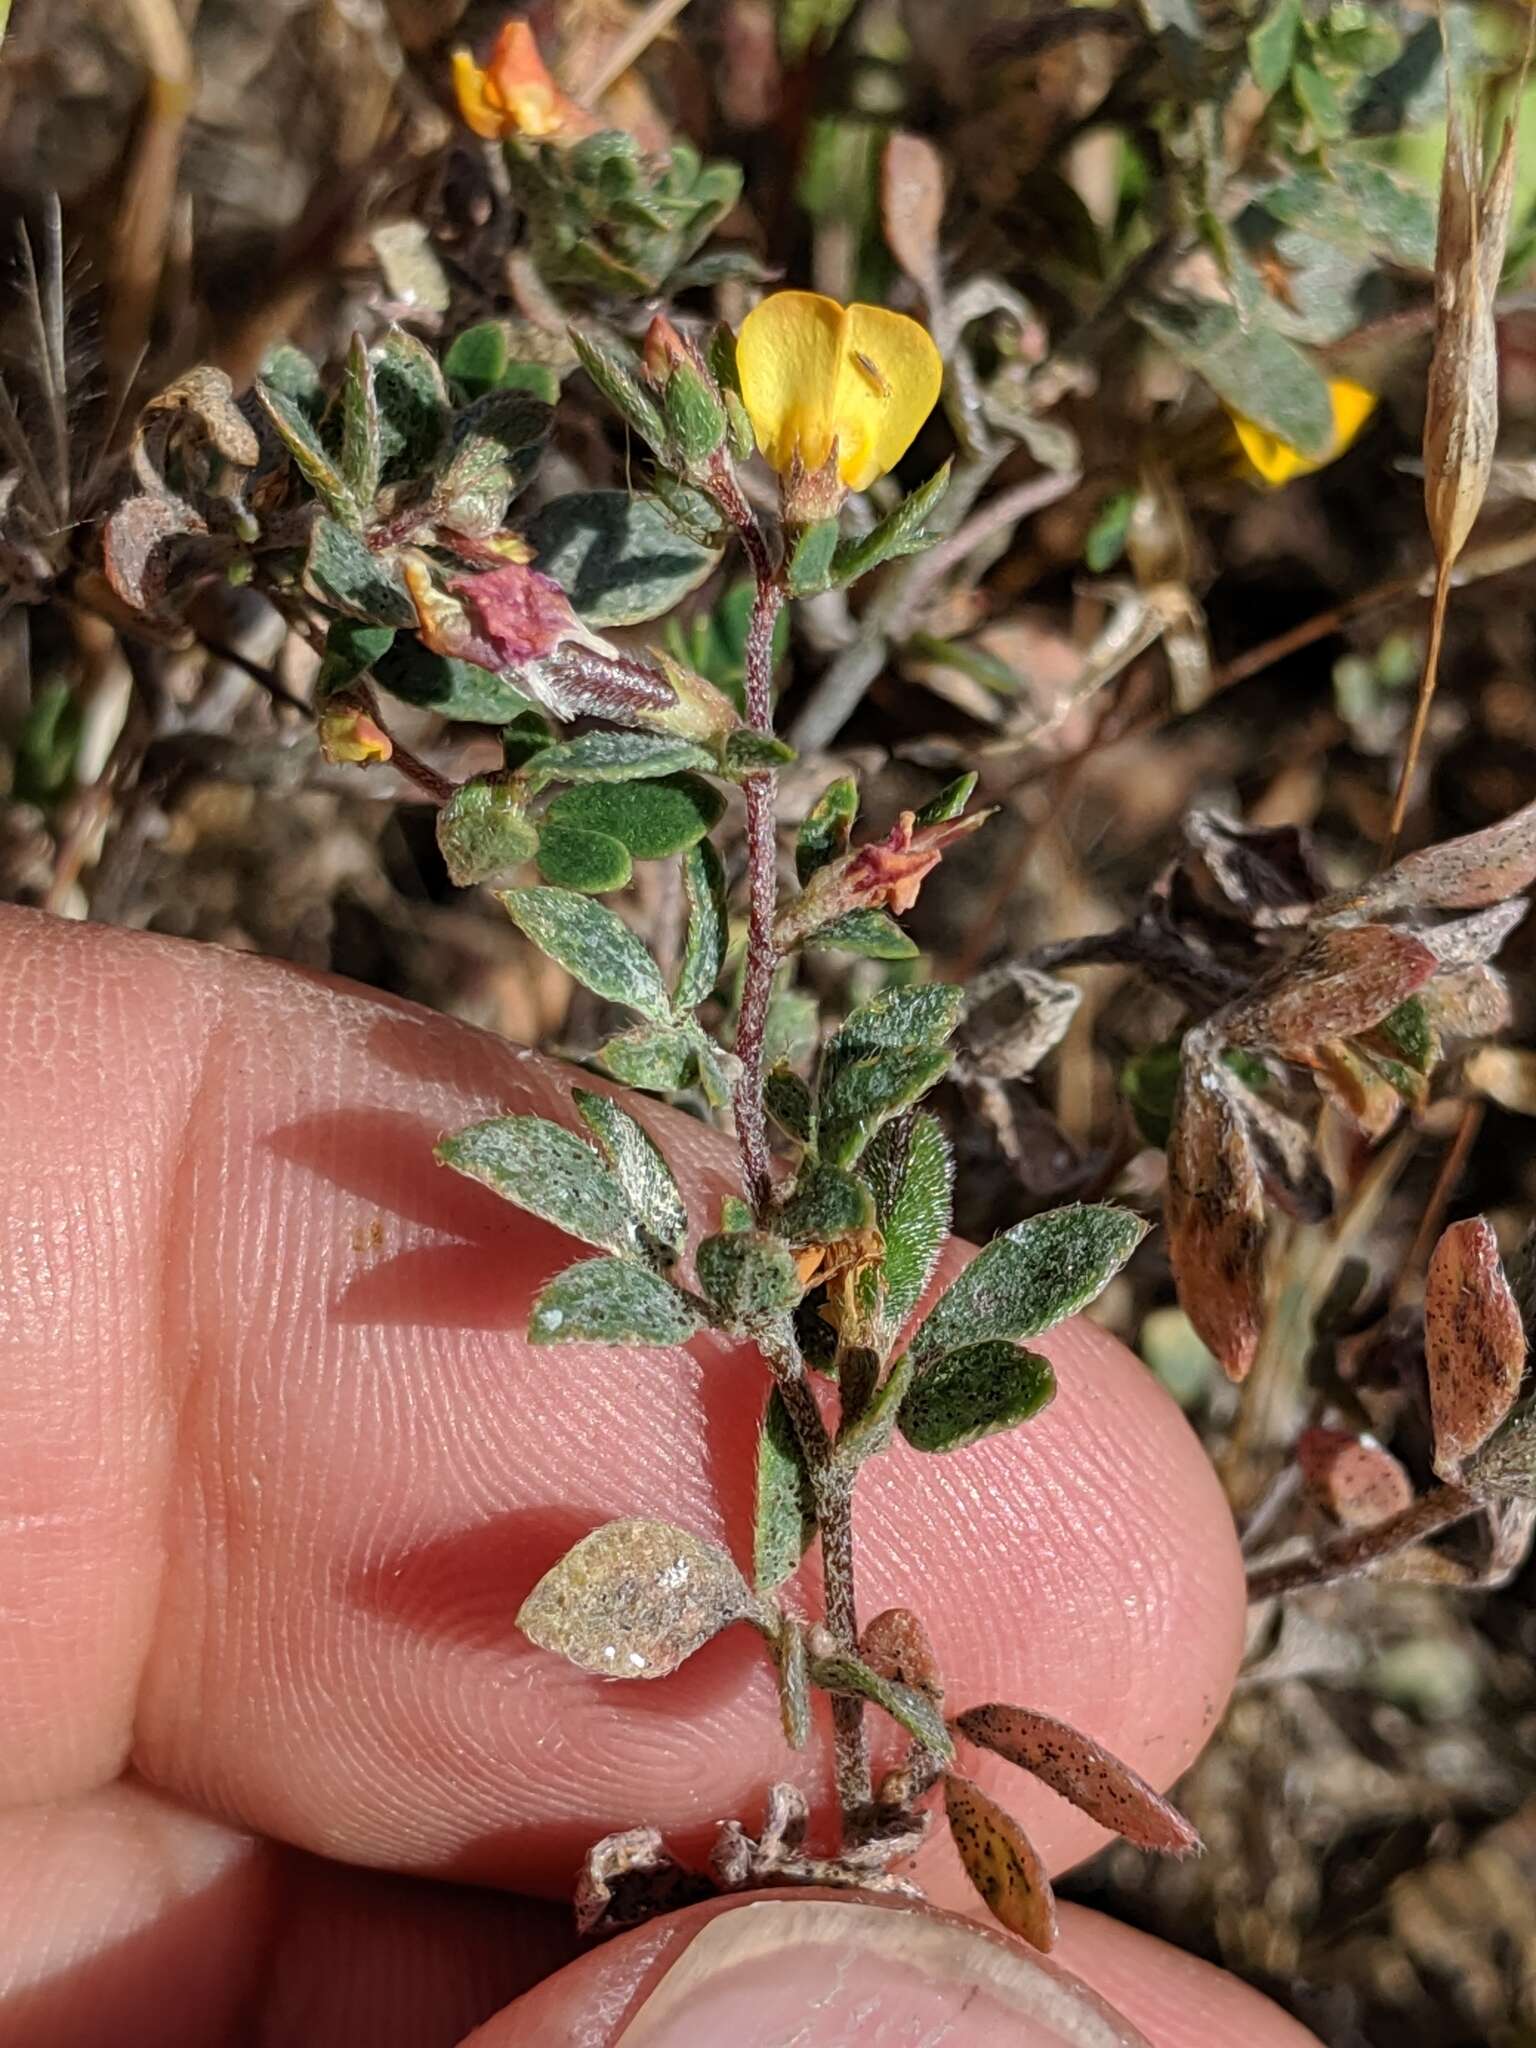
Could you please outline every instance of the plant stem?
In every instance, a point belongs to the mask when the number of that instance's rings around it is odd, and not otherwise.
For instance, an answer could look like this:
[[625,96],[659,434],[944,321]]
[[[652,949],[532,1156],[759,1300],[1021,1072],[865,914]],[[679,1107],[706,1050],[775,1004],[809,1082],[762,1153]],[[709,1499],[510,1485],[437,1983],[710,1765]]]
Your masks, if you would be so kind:
[[1467,1489],[1448,1485],[1436,1487],[1386,1522],[1344,1536],[1308,1556],[1263,1567],[1250,1573],[1247,1582],[1249,1603],[1363,1574],[1398,1552],[1467,1519],[1484,1505],[1479,1495]]

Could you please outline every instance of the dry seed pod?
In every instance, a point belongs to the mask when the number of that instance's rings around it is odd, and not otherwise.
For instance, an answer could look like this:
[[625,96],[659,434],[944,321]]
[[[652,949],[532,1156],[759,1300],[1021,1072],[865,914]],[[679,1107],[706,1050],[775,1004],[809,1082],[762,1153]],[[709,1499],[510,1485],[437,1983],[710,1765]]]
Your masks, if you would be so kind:
[[1266,1223],[1261,1179],[1236,1098],[1236,1084],[1216,1059],[1187,1042],[1168,1149],[1167,1225],[1169,1252],[1182,1308],[1231,1378],[1242,1381],[1253,1364],[1263,1320]]
[[1483,1445],[1507,1416],[1519,1390],[1525,1362],[1526,1340],[1519,1309],[1504,1273],[1494,1233],[1484,1218],[1474,1217],[1448,1227],[1431,1256],[1425,1285],[1425,1346],[1434,1441],[1434,1469],[1441,1479],[1456,1481],[1463,1460]]

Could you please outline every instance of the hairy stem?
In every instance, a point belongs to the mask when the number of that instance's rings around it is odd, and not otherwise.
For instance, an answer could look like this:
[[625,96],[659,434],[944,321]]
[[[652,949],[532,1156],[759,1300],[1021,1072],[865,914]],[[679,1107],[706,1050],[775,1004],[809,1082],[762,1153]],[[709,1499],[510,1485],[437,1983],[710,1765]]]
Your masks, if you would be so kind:
[[1435,1488],[1388,1521],[1344,1536],[1307,1556],[1258,1568],[1249,1574],[1247,1584],[1250,1602],[1362,1575],[1407,1547],[1435,1535],[1476,1513],[1483,1504],[1479,1495],[1465,1488],[1447,1485]]

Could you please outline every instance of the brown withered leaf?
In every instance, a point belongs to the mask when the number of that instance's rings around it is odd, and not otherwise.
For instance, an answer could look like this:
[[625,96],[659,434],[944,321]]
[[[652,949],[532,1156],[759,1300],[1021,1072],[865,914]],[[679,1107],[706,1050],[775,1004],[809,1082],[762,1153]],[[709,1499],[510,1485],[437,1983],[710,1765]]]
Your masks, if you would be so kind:
[[1201,1847],[1198,1833],[1181,1814],[1128,1766],[1080,1731],[1047,1715],[1006,1703],[990,1703],[966,1709],[952,1724],[969,1741],[1030,1772],[1102,1826],[1145,1849],[1181,1856]]
[[573,1894],[578,1935],[604,1934],[640,1924],[713,1895],[711,1883],[680,1865],[665,1848],[660,1833],[652,1827],[638,1827],[603,1838],[588,1851]]
[[1536,1052],[1526,1048],[1489,1045],[1480,1048],[1466,1060],[1462,1075],[1469,1086],[1507,1110],[1525,1116],[1536,1116]]
[[1494,1232],[1484,1218],[1472,1217],[1447,1228],[1430,1257],[1425,1286],[1425,1347],[1434,1442],[1434,1470],[1443,1480],[1457,1480],[1463,1460],[1484,1444],[1507,1415],[1517,1396],[1525,1364],[1526,1340],[1518,1306],[1504,1272]]
[[193,510],[180,499],[159,495],[140,494],[127,499],[112,512],[102,531],[102,564],[113,593],[134,610],[162,619],[166,614],[166,601],[178,567],[188,553],[189,537],[207,538],[207,526]]
[[1343,909],[1378,913],[1399,909],[1474,909],[1500,903],[1536,883],[1536,805],[1536,801],[1479,830],[1408,855],[1359,890],[1324,906],[1330,911]]
[[1402,1099],[1384,1076],[1349,1045],[1338,1039],[1314,1048],[1302,1061],[1312,1071],[1323,1096],[1338,1113],[1373,1142],[1384,1136],[1401,1113]]
[[1443,1039],[1484,1039],[1498,1036],[1512,1024],[1514,1011],[1508,984],[1501,970],[1484,965],[1437,977],[1422,993],[1430,1023]]
[[1369,1437],[1335,1429],[1318,1427],[1305,1430],[1297,1443],[1297,1461],[1309,1491],[1334,1519],[1347,1528],[1367,1528],[1391,1519],[1411,1504],[1415,1493],[1409,1475],[1392,1453]]
[[1233,1092],[1261,1177],[1272,1198],[1289,1214],[1303,1222],[1323,1222],[1334,1210],[1333,1187],[1308,1131],[1297,1120],[1245,1088]]
[[562,1655],[583,1670],[612,1678],[656,1678],[670,1673],[723,1629],[754,1612],[753,1598],[728,1552],[668,1523],[635,1518],[603,1524],[574,1546],[541,1579],[523,1603],[516,1624],[539,1647]]
[[915,133],[899,130],[889,136],[881,163],[882,224],[887,246],[904,272],[915,282],[932,305],[940,294],[938,243],[945,206],[945,180],[942,158],[931,143]]
[[1436,973],[1436,956],[1413,934],[1384,925],[1364,924],[1350,927],[1324,927],[1311,933],[1299,954],[1262,977],[1251,990],[1221,1013],[1221,1027],[1229,1044],[1271,1048],[1293,1058],[1326,1041],[1353,1036],[1378,1022]]
[[1181,1305],[1195,1329],[1232,1379],[1242,1381],[1253,1364],[1263,1321],[1266,1217],[1260,1176],[1235,1093],[1237,1084],[1191,1033],[1187,1039],[1167,1155],[1168,1189],[1166,1215],[1169,1253]]
[[1296,912],[1319,901],[1326,887],[1307,835],[1294,826],[1268,827],[1247,826],[1217,811],[1194,811],[1183,821],[1186,850],[1179,867],[1201,902],[1252,926],[1291,921],[1283,914]]
[[890,1608],[875,1617],[862,1629],[858,1650],[865,1663],[882,1678],[916,1689],[942,1707],[944,1692],[939,1665],[929,1637],[919,1617],[904,1608]]
[[134,466],[139,469],[139,449],[148,430],[157,422],[197,434],[223,459],[241,468],[254,468],[260,459],[260,443],[256,432],[234,399],[232,380],[222,369],[200,364],[172,382],[145,404],[136,438]]
[[1494,960],[1507,939],[1523,920],[1529,906],[1529,899],[1517,895],[1464,918],[1448,920],[1440,925],[1421,929],[1416,934],[1435,955],[1443,972],[1456,972]]
[[951,1834],[969,1879],[1001,1925],[1046,1953],[1054,1947],[1058,1933],[1053,1890],[1044,1865],[1019,1824],[967,1778],[948,1772],[944,1779],[945,1806]]

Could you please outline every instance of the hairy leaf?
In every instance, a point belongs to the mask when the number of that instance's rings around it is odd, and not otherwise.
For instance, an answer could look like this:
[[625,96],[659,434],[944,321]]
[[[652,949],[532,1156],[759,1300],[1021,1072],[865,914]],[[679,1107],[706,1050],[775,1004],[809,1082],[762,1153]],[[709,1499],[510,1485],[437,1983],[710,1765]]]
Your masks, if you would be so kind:
[[1182,1856],[1200,1847],[1199,1835],[1180,1814],[1134,1771],[1092,1739],[1072,1727],[1043,1714],[1000,1702],[970,1707],[956,1718],[955,1728],[970,1741],[1027,1770],[1098,1823],[1142,1848]]
[[518,1626],[538,1647],[560,1654],[584,1670],[608,1677],[653,1678],[672,1672],[723,1629],[752,1612],[752,1597],[729,1555],[719,1547],[663,1522],[632,1518],[603,1525],[579,1542],[537,1584],[518,1613]]
[[948,822],[962,815],[980,779],[976,771],[968,771],[950,782],[916,812],[916,822],[918,826]]
[[1324,376],[1296,346],[1256,318],[1246,329],[1233,309],[1210,300],[1168,299],[1138,302],[1135,315],[1174,356],[1203,378],[1229,407],[1274,434],[1308,458],[1325,457],[1335,437],[1332,406]]
[[949,461],[865,534],[843,540],[838,546],[831,565],[831,582],[846,586],[887,561],[918,552],[932,544],[937,536],[927,531],[925,524],[947,491],[952,465]]
[[945,1043],[958,1024],[965,993],[959,986],[937,983],[889,988],[852,1012],[827,1044],[824,1072],[834,1074],[845,1062],[871,1052],[902,1048],[933,1049]]
[[461,784],[437,813],[436,836],[451,880],[461,888],[498,877],[532,857],[539,845],[538,835],[521,808],[518,791],[502,777],[492,775]]
[[616,914],[581,894],[550,887],[501,891],[499,898],[518,927],[538,947],[596,995],[625,1004],[657,1024],[671,1021],[670,1001],[658,968],[643,944]]
[[378,490],[382,459],[379,412],[372,364],[364,338],[359,334],[352,335],[342,387],[343,432],[340,462],[341,472],[353,500],[365,515],[371,507]]
[[661,859],[686,850],[703,839],[723,815],[724,799],[714,786],[695,775],[677,774],[659,781],[583,782],[559,794],[545,814],[553,825],[607,834],[621,842],[635,859]]
[[769,1395],[758,1440],[754,1545],[754,1577],[758,1593],[772,1592],[797,1569],[815,1533],[816,1521],[813,1492],[799,1442],[778,1389]]
[[332,519],[321,516],[314,525],[305,566],[305,583],[317,596],[350,615],[380,625],[414,627],[417,615],[399,568],[392,555],[372,553],[358,535]]
[[543,748],[528,775],[530,790],[536,793],[555,781],[583,784],[617,783],[665,776],[684,769],[714,769],[714,758],[705,748],[690,740],[642,732],[593,731]]
[[866,1229],[874,1221],[874,1202],[868,1186],[857,1176],[823,1161],[809,1160],[802,1168],[788,1194],[779,1205],[773,1217],[775,1231],[792,1247],[825,1244]]
[[529,1315],[528,1340],[537,1344],[580,1342],[666,1346],[682,1344],[704,1327],[694,1308],[676,1288],[648,1268],[623,1259],[601,1258],[579,1262],[556,1276],[536,1296]]
[[487,540],[502,528],[509,502],[532,476],[553,422],[553,408],[525,391],[498,390],[472,402],[454,419],[452,449],[434,484],[433,504],[440,521],[457,533]]
[[304,410],[284,393],[259,381],[255,388],[257,397],[300,472],[332,518],[354,532],[362,527],[364,513],[342,472],[325,449]]
[[803,1291],[794,1257],[781,1241],[757,1230],[725,1232],[703,1239],[694,1257],[699,1286],[721,1317],[725,1327],[747,1332],[793,1307]]
[[698,1057],[695,1039],[681,1027],[640,1026],[612,1037],[597,1051],[597,1063],[609,1074],[626,1085],[653,1092],[670,1093],[689,1087],[697,1076]]
[[374,353],[374,380],[379,416],[383,483],[390,483],[424,476],[435,466],[448,433],[450,415],[446,387],[434,355],[418,338],[397,327],[390,329]]
[[414,632],[398,634],[391,649],[374,662],[374,677],[380,687],[402,700],[428,708],[451,720],[495,725],[517,718],[528,709],[529,698],[504,678],[475,663],[438,654],[425,647]]
[[891,1335],[901,1329],[928,1285],[949,1232],[952,1212],[953,1159],[948,1140],[937,1119],[927,1112],[887,1123],[868,1147],[860,1165],[875,1194],[878,1220],[885,1246],[880,1277],[884,1287],[883,1322]]
[[1169,1252],[1181,1305],[1199,1335],[1232,1379],[1242,1380],[1253,1364],[1263,1320],[1267,1221],[1259,1173],[1238,1105],[1236,1086],[1218,1060],[1187,1054],[1177,1096],[1168,1152],[1166,1222]]
[[633,1257],[640,1249],[636,1218],[619,1181],[591,1146],[565,1128],[539,1116],[517,1115],[488,1119],[441,1140],[435,1150],[438,1161],[491,1188],[496,1194],[591,1245]]
[[328,628],[320,670],[313,688],[317,705],[335,691],[344,689],[371,670],[378,661],[388,653],[396,637],[396,629],[388,626],[371,626],[349,618],[334,620]]
[[764,1095],[766,1112],[789,1136],[806,1146],[813,1142],[815,1127],[815,1109],[813,1096],[805,1080],[787,1065],[778,1065],[766,1075]]
[[1042,1334],[1095,1299],[1145,1236],[1147,1225],[1129,1210],[1105,1205],[1080,1205],[1051,1211],[1018,1224],[985,1247],[950,1286],[916,1332],[911,1348],[920,1368],[956,1348],[992,1341],[1024,1340]]
[[1442,1479],[1456,1480],[1463,1460],[1485,1443],[1508,1414],[1518,1393],[1525,1363],[1526,1339],[1518,1306],[1505,1276],[1493,1230],[1482,1217],[1472,1217],[1447,1228],[1431,1256],[1425,1282],[1425,1344],[1434,1439],[1434,1469]]
[[803,1749],[809,1741],[811,1732],[811,1710],[808,1655],[805,1629],[794,1617],[786,1614],[781,1617],[777,1646],[781,1724],[786,1742],[793,1750]]
[[687,850],[682,864],[688,907],[688,920],[683,956],[672,1001],[679,1013],[691,1011],[707,1000],[717,985],[724,966],[729,936],[724,867],[714,845],[705,837]]
[[654,499],[616,489],[575,493],[552,500],[537,513],[526,532],[542,570],[564,586],[578,614],[591,627],[611,627],[651,620],[669,611],[713,570],[719,552],[681,535]]
[[940,1668],[930,1639],[920,1619],[908,1609],[898,1607],[885,1610],[866,1623],[859,1636],[859,1652],[865,1663],[879,1676],[919,1691],[942,1710],[944,1690]]
[[830,784],[804,819],[798,832],[795,856],[797,877],[803,887],[815,872],[846,851],[858,809],[859,799],[857,783],[850,777],[842,777]]
[[600,895],[624,887],[632,880],[633,868],[630,852],[618,839],[603,833],[546,820],[538,833],[537,859],[540,872],[548,883],[590,895]]
[[681,1249],[687,1226],[687,1210],[680,1189],[664,1156],[646,1130],[610,1097],[578,1088],[573,1091],[573,1100],[579,1115],[597,1140],[632,1210],[650,1237],[674,1257]]
[[915,1048],[896,1048],[864,1054],[843,1063],[822,1087],[819,1098],[819,1145],[823,1155],[837,1165],[851,1165],[859,1156],[883,1120],[911,1106],[943,1077],[949,1066],[949,1053]]
[[1054,1896],[1046,1868],[1018,1823],[969,1780],[950,1771],[944,1778],[945,1807],[951,1835],[970,1881],[1001,1925],[1038,1949],[1048,1952],[1056,1944],[1057,1930]]
[[1391,1012],[1437,971],[1435,955],[1412,934],[1379,924],[1317,930],[1297,958],[1280,965],[1222,1013],[1222,1033],[1234,1045],[1271,1047],[1287,1055],[1366,1030]]
[[811,1680],[827,1691],[860,1697],[881,1708],[925,1748],[946,1762],[953,1757],[953,1742],[940,1710],[925,1692],[882,1676],[860,1658],[844,1652],[811,1659]]
[[1056,1379],[1048,1359],[1005,1342],[988,1341],[949,1351],[932,1363],[916,1378],[902,1403],[898,1419],[902,1434],[916,1450],[933,1453],[953,1451],[1033,1418],[1055,1397]]
[[802,943],[812,950],[849,952],[862,957],[888,961],[916,958],[920,949],[884,909],[857,908],[823,924],[805,938]]

